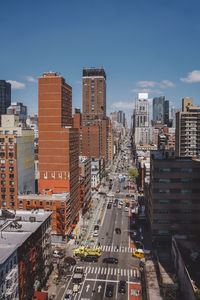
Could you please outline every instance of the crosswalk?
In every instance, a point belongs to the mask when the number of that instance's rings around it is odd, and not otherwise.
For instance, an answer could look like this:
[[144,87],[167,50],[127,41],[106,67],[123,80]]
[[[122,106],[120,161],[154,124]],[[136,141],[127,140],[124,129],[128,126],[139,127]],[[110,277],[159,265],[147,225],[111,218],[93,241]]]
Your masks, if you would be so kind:
[[121,246],[117,248],[117,246],[115,246],[111,245],[113,246],[104,245],[100,246],[100,247],[103,253],[104,252],[112,252],[127,253],[134,253],[132,252],[136,250],[133,248],[122,246]]
[[[122,277],[123,276],[131,278],[140,278],[140,273],[139,269],[135,268],[131,269],[119,268],[106,267],[94,266],[88,266],[86,267],[85,268],[85,274],[107,275],[114,276],[118,276]],[[72,273],[75,267],[75,266],[71,266],[70,269],[70,270]]]

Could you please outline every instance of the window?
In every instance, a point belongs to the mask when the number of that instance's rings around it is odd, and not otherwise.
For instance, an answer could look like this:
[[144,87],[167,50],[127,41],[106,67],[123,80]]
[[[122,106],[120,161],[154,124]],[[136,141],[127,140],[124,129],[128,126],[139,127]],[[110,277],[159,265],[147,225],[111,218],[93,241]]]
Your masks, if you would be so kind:
[[47,200],[46,205],[49,206],[49,202]]
[[9,160],[9,163],[12,164],[15,162],[13,160]]
[[5,185],[7,183],[5,181],[1,181],[1,185]]
[[4,201],[5,198],[5,194],[2,194],[1,197]]
[[9,171],[11,172],[15,169],[13,167],[9,167]]
[[5,171],[5,167],[1,167],[0,169],[3,173]]
[[166,199],[160,199],[155,201],[157,202],[155,203],[166,204],[170,203],[170,200]]
[[1,192],[4,193],[6,192],[6,188],[1,188]]
[[6,176],[3,172],[1,175],[1,179],[2,177],[4,179]]
[[5,164],[5,160],[1,159],[0,162],[1,164]]
[[0,138],[0,143],[4,143],[5,139],[4,141],[4,138]]
[[13,145],[9,145],[9,149],[11,150],[15,148],[14,147]]
[[5,148],[5,146],[4,145],[0,145],[0,150],[4,150]]
[[11,186],[14,186],[14,181],[11,181],[9,182]]
[[158,192],[161,193],[170,193],[170,189],[158,189]]
[[14,192],[14,188],[10,188],[10,191],[11,193]]
[[160,168],[160,172],[171,172],[171,168]]
[[192,173],[192,168],[181,168],[180,171],[183,172],[188,173]]
[[64,206],[64,202],[61,202],[61,206]]
[[170,179],[168,178],[160,178],[159,181],[161,183],[170,183]]
[[10,200],[14,200],[14,196],[12,195],[10,195]]
[[13,138],[9,138],[9,143],[12,143],[13,142]]
[[40,201],[40,206],[42,206],[42,201]]
[[179,191],[183,194],[190,193],[192,193],[192,190],[190,189],[182,189]]
[[5,152],[0,152],[0,157],[4,157],[5,156]]
[[9,152],[9,157],[12,158],[13,157],[13,153],[11,152]]
[[14,174],[9,174],[9,178],[13,179],[14,178]]
[[30,205],[30,201],[28,199],[27,201],[27,205]]

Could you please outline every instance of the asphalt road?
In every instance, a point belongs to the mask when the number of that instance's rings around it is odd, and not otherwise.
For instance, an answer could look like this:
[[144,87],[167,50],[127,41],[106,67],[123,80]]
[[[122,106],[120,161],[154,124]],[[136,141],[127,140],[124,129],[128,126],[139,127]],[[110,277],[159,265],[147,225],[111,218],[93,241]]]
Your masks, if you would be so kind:
[[[80,288],[78,293],[73,295],[73,299],[80,300],[86,300],[93,299],[98,300],[107,299],[105,295],[107,284],[112,284],[114,288],[113,299],[135,299],[131,296],[133,290],[136,289],[140,282],[139,259],[132,257],[132,253],[133,249],[131,247],[129,235],[129,212],[125,212],[124,207],[120,209],[112,205],[111,209],[107,209],[100,228],[97,243],[100,243],[102,251],[102,255],[98,260],[98,262],[82,262],[77,259],[77,265],[84,266],[85,268],[85,273],[83,282],[79,286]],[[129,191],[123,190],[124,183],[118,183],[117,173],[113,173],[113,184],[112,191],[115,195],[114,198],[122,199],[124,202],[125,194]],[[126,280],[126,293],[121,295],[118,291],[119,280]],[[118,264],[108,264],[103,263],[103,259],[109,257],[114,257],[118,259]],[[65,291],[69,289],[73,290],[72,275],[65,287]],[[115,228],[121,228],[121,234],[116,234]],[[73,267],[70,268],[71,274],[73,274]],[[114,193],[120,188],[120,193]],[[143,298],[137,297],[138,300]]]

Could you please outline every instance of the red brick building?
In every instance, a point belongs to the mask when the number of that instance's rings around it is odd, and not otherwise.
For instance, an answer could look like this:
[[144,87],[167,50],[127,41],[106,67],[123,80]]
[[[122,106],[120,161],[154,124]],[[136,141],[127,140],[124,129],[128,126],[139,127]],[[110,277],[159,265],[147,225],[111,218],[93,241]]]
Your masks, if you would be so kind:
[[78,130],[73,128],[72,127],[72,88],[65,81],[65,79],[56,73],[45,73],[39,79],[38,113],[39,113],[38,121],[39,139],[38,155],[39,163],[39,171],[40,175],[39,184],[39,192],[51,189],[53,193],[57,193],[70,192],[70,214],[71,224],[76,223],[79,212],[78,192],[79,184],[79,172],[78,149]]

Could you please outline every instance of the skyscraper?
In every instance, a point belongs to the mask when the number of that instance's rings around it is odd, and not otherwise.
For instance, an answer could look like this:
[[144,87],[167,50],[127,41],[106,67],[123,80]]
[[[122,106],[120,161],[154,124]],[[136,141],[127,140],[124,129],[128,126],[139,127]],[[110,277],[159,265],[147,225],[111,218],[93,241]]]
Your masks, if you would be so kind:
[[163,124],[167,124],[169,127],[169,101],[167,100],[165,100],[165,96],[159,96],[161,97],[157,97],[153,98],[153,119],[154,123],[156,123],[158,122]]
[[[11,84],[7,82],[4,80],[0,80],[0,116],[7,113],[7,108],[10,106],[11,102]],[[1,118],[0,121],[1,123]]]
[[27,106],[24,106],[23,103],[19,102],[12,102],[10,106],[7,109],[7,114],[12,115],[10,114],[18,115],[19,117],[19,122],[21,122],[25,124],[27,119]]
[[161,97],[157,97],[153,98],[153,119],[154,123],[159,122],[163,123],[164,125],[164,110],[165,96],[159,96]]
[[106,74],[103,68],[100,69],[96,68],[90,68],[88,69],[83,69],[83,120],[95,120],[99,119],[101,120],[106,118]]
[[135,144],[149,144],[152,140],[152,127],[150,126],[149,113],[149,107],[148,94],[146,93],[139,93],[136,102],[134,113],[134,118],[133,127]]
[[188,97],[182,99],[182,112],[177,112],[176,115],[176,131],[175,140],[176,146],[175,144],[176,155],[182,157],[200,157],[200,107],[197,107],[193,106],[193,99],[192,99]]
[[39,193],[46,189],[51,189],[55,193],[69,192],[70,194],[71,220],[73,221],[77,217],[79,208],[78,197],[79,171],[78,146],[78,130],[72,127],[72,88],[65,81],[65,79],[56,73],[48,72],[50,73],[44,73],[42,77],[39,78],[38,119],[39,141],[38,153],[39,163],[39,171],[40,175],[39,184]]

